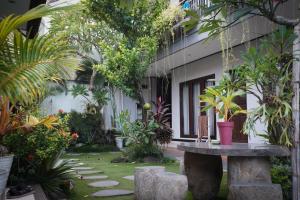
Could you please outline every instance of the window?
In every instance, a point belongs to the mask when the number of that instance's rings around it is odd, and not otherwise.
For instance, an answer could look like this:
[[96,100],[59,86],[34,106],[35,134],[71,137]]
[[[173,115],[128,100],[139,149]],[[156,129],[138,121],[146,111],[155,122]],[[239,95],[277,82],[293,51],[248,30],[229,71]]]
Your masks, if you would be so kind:
[[[204,93],[205,88],[214,85],[210,80],[215,78],[215,75],[210,75],[201,78],[181,83],[180,84],[180,127],[181,137],[190,138],[196,138],[198,135],[201,129],[206,129],[205,131],[210,133],[211,137],[215,135],[215,114],[213,109],[206,112],[200,112],[200,107],[199,96]],[[199,119],[200,116],[207,116],[207,121],[208,121],[206,125],[202,127]],[[200,105],[203,106],[205,105]]]

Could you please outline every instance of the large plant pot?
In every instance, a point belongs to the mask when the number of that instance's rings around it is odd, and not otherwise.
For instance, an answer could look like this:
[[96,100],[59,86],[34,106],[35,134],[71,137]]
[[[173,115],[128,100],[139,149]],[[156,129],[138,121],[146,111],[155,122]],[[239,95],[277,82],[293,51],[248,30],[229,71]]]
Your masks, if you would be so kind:
[[124,145],[123,146],[124,142],[124,137],[116,137],[115,141],[116,139],[116,145],[119,149],[123,149]]
[[220,141],[221,145],[231,145],[232,143],[232,134],[234,126],[234,122],[217,122],[218,127],[219,129],[220,137]]
[[10,156],[6,156],[0,157],[0,194],[3,194],[5,190],[7,182],[8,177],[9,175],[13,160],[14,155],[8,155]]

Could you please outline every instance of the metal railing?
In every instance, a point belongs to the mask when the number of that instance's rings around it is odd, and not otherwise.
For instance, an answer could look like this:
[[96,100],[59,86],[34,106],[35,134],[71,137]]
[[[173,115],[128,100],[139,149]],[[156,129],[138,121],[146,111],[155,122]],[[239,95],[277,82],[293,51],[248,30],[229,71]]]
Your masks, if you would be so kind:
[[190,9],[196,11],[201,15],[203,12],[203,7],[208,7],[212,5],[210,4],[212,4],[210,0],[184,0],[179,3],[183,8],[184,9]]

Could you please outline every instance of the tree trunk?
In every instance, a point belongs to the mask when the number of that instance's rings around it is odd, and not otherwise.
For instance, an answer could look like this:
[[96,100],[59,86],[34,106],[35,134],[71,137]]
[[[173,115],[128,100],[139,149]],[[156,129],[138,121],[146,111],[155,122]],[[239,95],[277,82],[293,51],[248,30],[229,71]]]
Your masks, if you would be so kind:
[[299,117],[300,99],[299,95],[300,89],[299,91],[300,65],[300,61],[296,59],[300,59],[299,52],[300,54],[300,24],[299,24],[294,27],[294,31],[297,36],[298,36],[296,40],[294,41],[293,52],[294,56],[293,71],[293,81],[294,87],[293,85],[294,94],[292,106],[293,106],[293,117],[294,125],[293,142],[294,144],[292,148],[292,160],[293,180],[292,179],[293,186],[293,199],[296,200],[300,200],[300,146],[299,139],[300,141],[299,126],[299,121],[300,115]]
[[142,89],[141,86],[140,86],[137,92],[137,98],[140,106],[142,110],[142,118],[143,122],[146,122],[147,120],[147,112],[146,109],[145,111],[143,107],[145,103],[145,101],[143,95]]
[[94,84],[97,73],[97,70],[93,68],[92,74],[90,79],[89,88],[90,91],[93,91],[95,87],[95,84]]
[[113,115],[112,116],[112,120],[111,118],[112,123],[111,124],[113,128],[114,128],[118,127],[116,126],[117,124],[116,120],[117,116],[117,107],[115,97],[115,87],[111,85],[109,86],[110,90],[110,98]]

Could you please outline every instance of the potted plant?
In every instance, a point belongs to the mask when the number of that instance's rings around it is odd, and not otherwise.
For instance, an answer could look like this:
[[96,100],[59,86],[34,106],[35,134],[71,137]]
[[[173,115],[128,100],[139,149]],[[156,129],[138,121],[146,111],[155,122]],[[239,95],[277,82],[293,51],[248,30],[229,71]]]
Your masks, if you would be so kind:
[[115,138],[117,147],[120,149],[123,149],[126,136],[129,131],[130,127],[130,114],[128,110],[126,110],[121,112],[116,120],[119,132],[121,133],[120,136],[116,136]]
[[200,96],[200,102],[207,103],[200,111],[206,111],[210,109],[215,109],[215,111],[223,121],[221,122],[217,122],[218,127],[220,135],[220,141],[222,145],[232,145],[232,132],[234,127],[234,123],[235,122],[231,121],[232,117],[238,114],[246,113],[246,110],[244,110],[238,105],[234,101],[235,98],[244,94],[244,92],[240,90],[235,91],[222,86],[217,86],[213,87],[210,87],[205,90],[205,94]]

